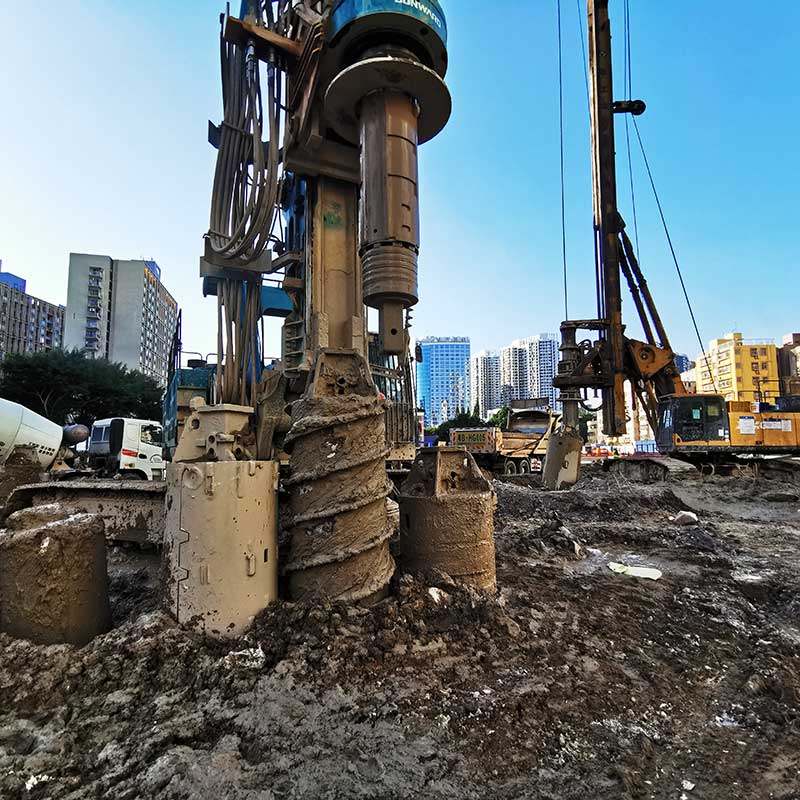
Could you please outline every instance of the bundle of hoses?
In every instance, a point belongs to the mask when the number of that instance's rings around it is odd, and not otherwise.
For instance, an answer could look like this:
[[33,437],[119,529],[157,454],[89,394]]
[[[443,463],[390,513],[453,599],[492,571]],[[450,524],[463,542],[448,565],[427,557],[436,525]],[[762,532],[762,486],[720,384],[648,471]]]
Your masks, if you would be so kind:
[[291,476],[285,482],[291,496],[291,547],[285,570],[289,580],[289,593],[294,600],[325,597],[349,602],[369,602],[385,596],[395,567],[389,548],[389,539],[393,532],[387,519],[386,499],[390,489],[385,470],[386,447],[384,417],[387,402],[376,393],[366,396],[348,393],[341,396],[308,395],[292,405],[293,425],[284,445],[291,453]]
[[[247,263],[257,260],[271,241],[279,192],[279,142],[282,99],[282,82],[275,67],[267,63],[267,103],[263,106],[260,77],[260,64],[251,44],[244,48],[227,42],[221,36],[221,69],[224,109],[213,188],[208,240],[213,251],[223,258],[234,259]],[[267,153],[262,138],[265,126],[265,117],[268,134]],[[272,27],[272,4],[267,2],[268,21]]]
[[[267,64],[267,103],[262,102],[260,63],[251,44],[244,48],[228,42],[221,36],[221,70],[224,109],[213,188],[208,242],[211,248],[223,261],[230,259],[230,269],[240,269],[256,261],[274,238],[272,234],[279,193],[279,144],[282,83],[275,66]],[[255,393],[261,357],[257,332],[261,314],[261,273],[254,273],[252,281],[229,278],[218,280],[218,349],[217,402],[255,406]],[[266,2],[267,25],[275,27],[273,3]],[[269,140],[265,148],[262,138],[266,123]],[[278,3],[279,23],[286,15]],[[256,23],[263,24],[262,14],[258,13]]]
[[262,310],[261,280],[247,282],[225,279],[218,282],[218,367],[216,376],[217,402],[255,407],[257,383],[261,357],[257,332]]

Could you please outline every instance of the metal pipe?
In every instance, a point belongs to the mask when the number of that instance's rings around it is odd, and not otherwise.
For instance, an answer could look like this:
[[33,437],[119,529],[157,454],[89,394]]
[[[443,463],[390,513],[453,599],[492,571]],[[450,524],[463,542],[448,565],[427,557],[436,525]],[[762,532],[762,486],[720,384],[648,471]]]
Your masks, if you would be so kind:
[[610,353],[609,360],[612,370],[607,391],[603,391],[604,430],[609,435],[619,435],[625,432],[624,389],[625,373],[624,369],[625,351],[622,317],[621,285],[618,237],[621,227],[617,206],[610,23],[608,9],[608,0],[588,0],[589,22],[589,50],[591,81],[591,102],[593,141],[593,171],[595,227],[599,235],[598,271],[601,277],[604,317],[609,325],[605,335]]
[[656,307],[655,303],[645,278],[636,259],[632,243],[623,229],[621,236],[625,254],[629,262],[637,281],[638,285],[647,305],[650,315],[653,321],[662,347],[666,349],[671,349],[667,333]]
[[646,311],[638,285],[635,280],[630,264],[625,256],[621,251],[620,256],[620,265],[627,282],[643,328],[648,344],[656,345],[651,323]]
[[362,185],[361,196],[361,253],[363,273],[364,303],[379,310],[381,347],[385,353],[405,353],[407,347],[403,315],[405,310],[418,302],[417,273],[418,269],[419,235],[417,135],[418,106],[410,96],[401,92],[384,90],[372,92],[363,99],[360,112]]

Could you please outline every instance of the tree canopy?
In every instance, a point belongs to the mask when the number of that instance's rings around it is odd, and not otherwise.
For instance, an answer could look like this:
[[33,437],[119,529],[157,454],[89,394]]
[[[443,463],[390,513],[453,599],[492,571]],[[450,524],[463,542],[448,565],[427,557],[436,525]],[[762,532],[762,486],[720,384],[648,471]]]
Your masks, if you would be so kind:
[[163,391],[156,381],[142,373],[104,359],[87,358],[81,351],[54,351],[7,355],[0,367],[0,397],[16,402],[58,424],[78,423],[90,425],[96,420],[115,416],[157,420],[161,420]]
[[509,410],[507,407],[503,407],[494,414],[489,420],[489,425],[500,428],[501,430],[505,430],[508,424]]
[[476,428],[485,427],[486,423],[476,414],[471,414],[467,412],[461,412],[456,417],[441,424],[436,430],[439,441],[448,443],[450,430],[454,428]]

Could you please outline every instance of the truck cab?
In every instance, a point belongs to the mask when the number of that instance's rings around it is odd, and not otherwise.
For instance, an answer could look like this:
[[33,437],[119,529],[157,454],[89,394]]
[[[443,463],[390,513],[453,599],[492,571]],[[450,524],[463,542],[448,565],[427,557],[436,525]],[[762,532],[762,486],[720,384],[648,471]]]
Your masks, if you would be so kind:
[[163,443],[163,429],[160,422],[148,420],[114,418],[96,421],[93,425],[88,448],[88,460],[89,466],[103,476],[147,480],[163,480],[166,466],[162,455]]

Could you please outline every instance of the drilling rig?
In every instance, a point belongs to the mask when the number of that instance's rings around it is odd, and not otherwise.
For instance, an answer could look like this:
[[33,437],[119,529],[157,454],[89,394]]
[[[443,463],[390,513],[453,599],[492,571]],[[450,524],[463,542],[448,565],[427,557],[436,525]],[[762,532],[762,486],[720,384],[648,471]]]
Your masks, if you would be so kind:
[[[614,119],[616,114],[642,115],[646,108],[642,100],[614,101],[610,26],[608,0],[588,0],[588,23],[593,196],[597,301],[597,317],[593,319],[567,320],[561,324],[561,358],[554,384],[559,390],[563,410],[561,430],[551,436],[544,468],[544,484],[550,488],[563,488],[574,484],[578,478],[583,442],[579,435],[579,410],[588,391],[601,394],[605,435],[618,436],[626,431],[625,381],[629,379],[655,430],[658,400],[665,395],[686,395],[663,324],[638,263],[617,204]],[[645,342],[627,338],[622,317],[622,277],[624,273],[646,336]],[[591,331],[597,338],[579,340],[580,330]]]
[[[659,453],[714,471],[721,465],[746,465],[798,479],[800,471],[796,462],[775,457],[800,455],[800,413],[776,408],[762,408],[760,403],[728,402],[718,394],[690,395],[681,379],[667,333],[617,206],[614,118],[618,114],[641,115],[646,109],[643,100],[614,101],[609,0],[587,0],[588,24],[593,195],[597,315],[594,319],[566,320],[561,325],[561,358],[553,384],[559,389],[563,411],[561,428],[550,437],[543,475],[544,485],[550,489],[568,488],[578,481],[583,442],[579,435],[579,411],[591,393],[602,396],[603,432],[612,438],[626,433],[625,381],[629,381],[656,437]],[[627,336],[622,313],[622,277],[630,293],[645,339],[637,340]],[[651,469],[630,470],[632,474],[652,474]],[[580,339],[581,330],[591,332],[591,338]],[[669,466],[655,468],[663,473]]]
[[[218,355],[214,406],[195,400],[168,472],[165,556],[169,565],[169,605],[178,620],[215,633],[238,632],[277,594],[279,452],[289,452],[289,475],[281,482],[288,495],[281,511],[289,541],[283,560],[289,595],[296,599],[321,596],[367,603],[384,595],[395,566],[387,542],[393,531],[387,513],[386,387],[408,370],[410,311],[418,301],[417,266],[420,247],[417,148],[441,132],[451,113],[451,98],[444,81],[447,65],[447,26],[437,0],[243,0],[239,18],[226,14],[220,19],[224,115],[221,125],[209,125],[209,141],[218,149],[210,223],[199,268],[205,294],[217,297]],[[289,302],[283,325],[281,361],[270,370],[262,367],[260,324],[264,278],[276,281]],[[368,359],[370,348],[384,368],[379,392]],[[377,311],[378,331],[370,343],[365,306]]]

